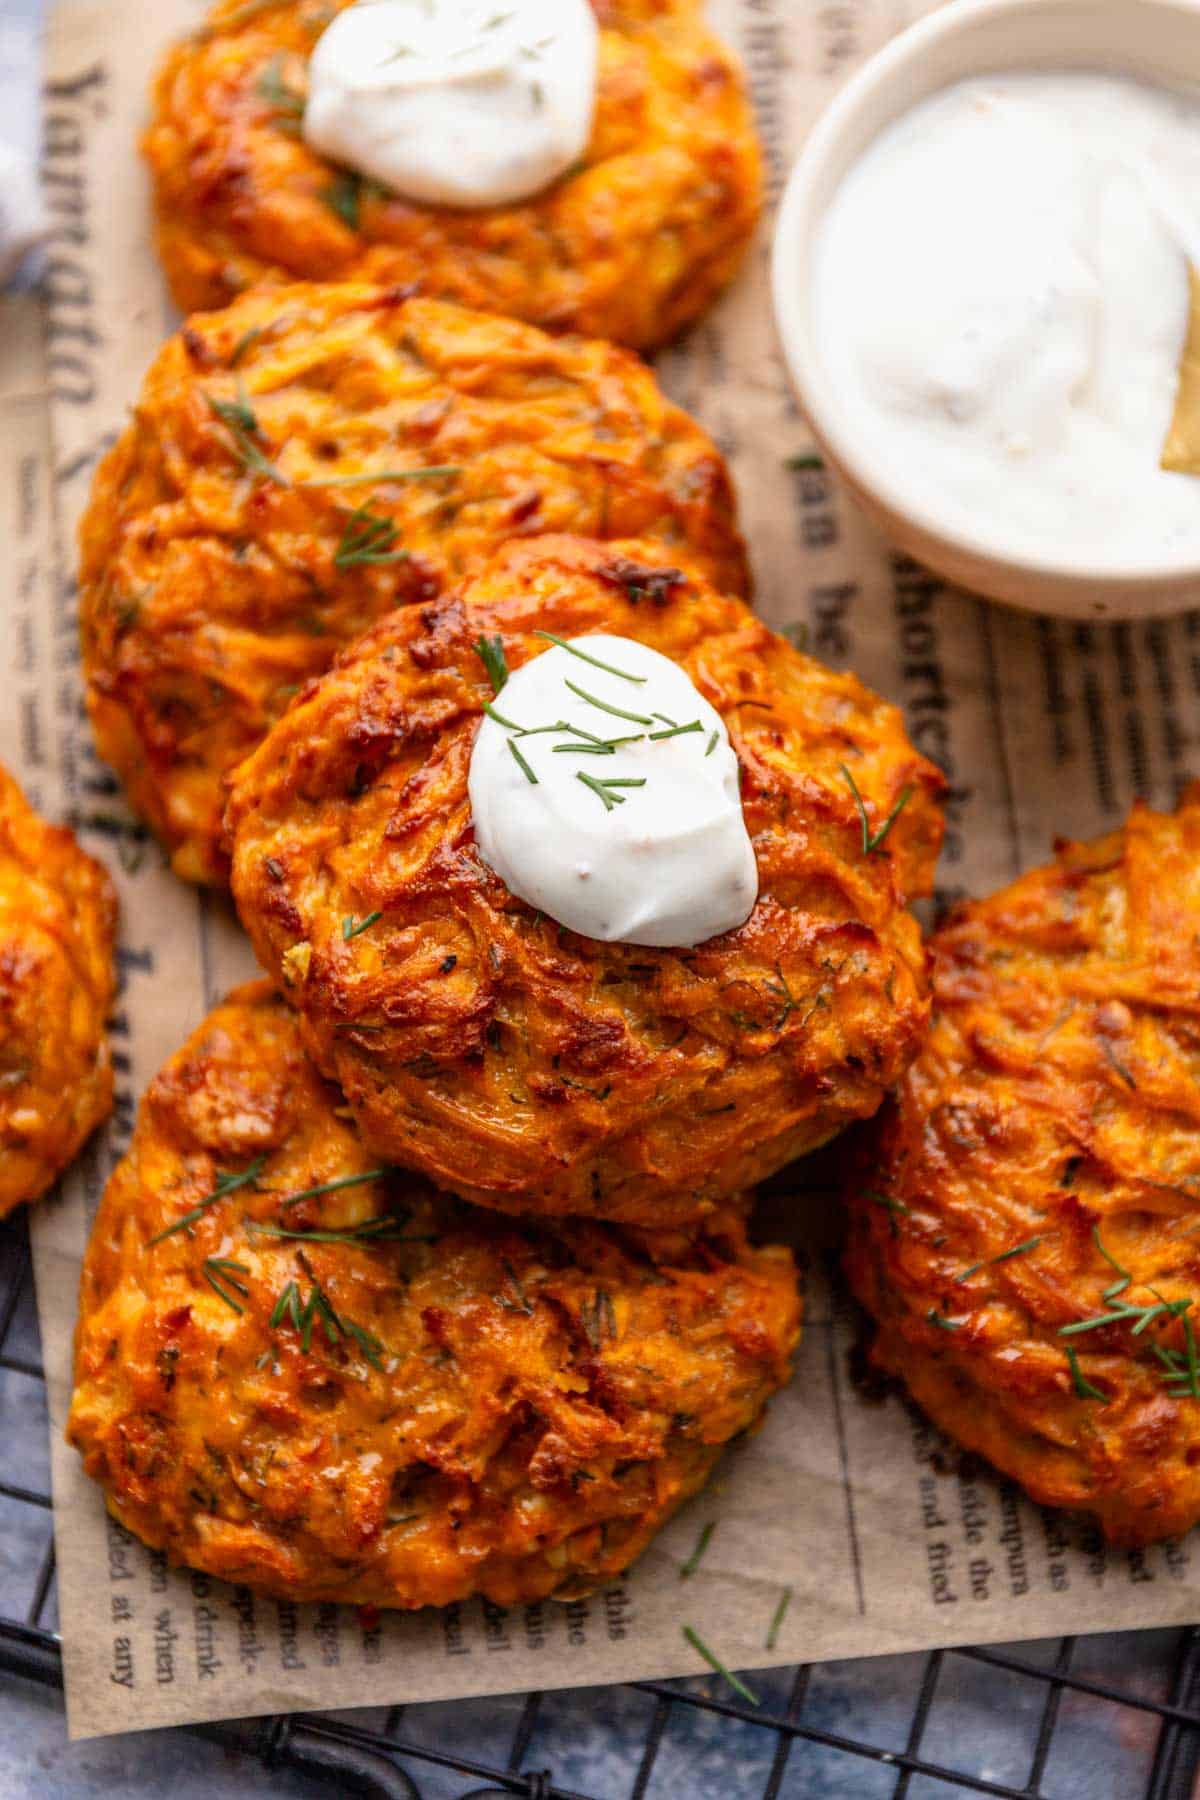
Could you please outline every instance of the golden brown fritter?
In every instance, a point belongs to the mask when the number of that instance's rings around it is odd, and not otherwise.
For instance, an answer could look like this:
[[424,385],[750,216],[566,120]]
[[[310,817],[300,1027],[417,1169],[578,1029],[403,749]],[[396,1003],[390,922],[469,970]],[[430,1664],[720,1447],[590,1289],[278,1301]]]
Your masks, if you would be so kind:
[[549,330],[580,330],[645,350],[664,343],[704,312],[737,268],[760,214],[763,175],[752,116],[737,61],[704,24],[700,0],[593,0],[601,28],[599,93],[592,142],[580,166],[543,194],[502,210],[462,211],[411,204],[326,162],[306,145],[300,132],[310,54],[329,21],[349,0],[284,0],[264,6],[226,0],[214,9],[207,26],[172,49],[158,77],[144,149],[155,186],[159,252],[177,301],[184,311],[222,307],[245,288],[268,279],[365,280],[419,285],[424,293],[528,320]]
[[105,1027],[115,988],[116,898],[107,873],[80,849],[70,831],[49,825],[31,810],[11,776],[0,767],[0,1216],[46,1192],[112,1107],[113,1079]]
[[84,1264],[70,1436],[120,1522],[177,1561],[291,1600],[347,1601],[411,1608],[483,1594],[501,1605],[582,1592],[623,1572],[682,1501],[703,1483],[727,1441],[759,1422],[769,1396],[786,1381],[799,1329],[799,1296],[788,1250],[749,1248],[741,1207],[727,1206],[696,1239],[581,1223],[550,1229],[482,1213],[397,1173],[376,1176],[335,1090],[322,1083],[303,1054],[294,1016],[263,982],[230,996],[156,1079],[146,1095],[130,1152],[109,1183]]
[[[874,1109],[917,1049],[928,1018],[924,953],[905,899],[928,890],[941,836],[940,776],[907,742],[898,713],[855,681],[802,657],[736,601],[668,567],[653,546],[560,539],[511,544],[453,597],[392,615],[299,700],[238,774],[229,813],[236,898],[262,964],[286,986],[319,1064],[340,1082],[372,1149],[471,1199],[508,1210],[588,1214],[661,1226],[688,1220]],[[600,631],[633,637],[676,659],[724,719],[742,767],[745,813],[758,864],[761,897],[746,925],[691,950],[656,950],[579,938],[514,898],[475,850],[467,788],[470,755],[489,685],[475,641],[498,633],[511,671],[545,648],[538,628],[569,638]],[[877,833],[898,805],[894,826],[870,853],[855,788]]]
[[505,538],[554,530],[655,537],[731,592],[746,593],[749,579],[727,470],[711,439],[663,397],[650,371],[628,352],[362,286],[312,286],[249,297],[223,314],[195,318],[163,348],[149,372],[131,424],[100,468],[81,528],[83,637],[90,709],[101,753],[120,773],[135,806],[166,844],[180,876],[220,884],[229,874],[219,841],[223,775],[253,748],[302,683],[328,667],[338,650],[398,604],[429,598]]
[[867,1139],[849,1187],[853,1226],[847,1264],[852,1284],[878,1322],[874,1360],[899,1377],[943,1429],[1023,1484],[1038,1502],[1092,1512],[1113,1541],[1142,1544],[1176,1535],[1200,1519],[1200,1120],[1200,789],[1193,789],[1173,817],[1136,808],[1123,831],[1092,845],[1065,845],[1054,864],[961,911],[933,938],[935,1015],[932,1036]]

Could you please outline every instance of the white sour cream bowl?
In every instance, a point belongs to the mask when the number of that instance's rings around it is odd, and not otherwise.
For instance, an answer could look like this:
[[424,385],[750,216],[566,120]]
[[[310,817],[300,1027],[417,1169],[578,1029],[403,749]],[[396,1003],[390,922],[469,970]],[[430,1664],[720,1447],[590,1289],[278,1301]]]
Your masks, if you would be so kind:
[[[1186,260],[1198,259],[1200,188],[1191,219],[1180,213],[1158,232],[1155,211],[1162,205],[1155,156],[1147,160],[1154,196],[1117,194],[1158,307],[1152,331],[1141,332],[1134,291],[1105,290],[1105,257],[1119,285],[1126,266],[1111,263],[1111,231],[1098,225],[1095,260],[1056,251],[1064,220],[1085,215],[1092,198],[1053,191],[1037,196],[1043,240],[1031,239],[1039,275],[1050,269],[1065,305],[1052,334],[1035,335],[1027,358],[1019,330],[1004,334],[1023,300],[999,257],[993,286],[977,272],[988,238],[977,241],[974,273],[945,266],[982,323],[985,355],[940,364],[920,333],[893,329],[888,309],[913,304],[912,269],[889,285],[889,262],[905,239],[903,228],[881,231],[875,298],[878,332],[865,302],[848,309],[844,327],[820,287],[822,260],[842,224],[838,209],[870,173],[873,146],[912,156],[907,124],[946,118],[946,97],[993,87],[1004,100],[1002,123],[1011,132],[1023,115],[1008,100],[1043,84],[1048,105],[1063,72],[1115,94],[1124,106],[1135,82],[1178,96],[1200,132],[1200,5],[1183,0],[959,0],[897,38],[854,77],[819,121],[790,178],[777,229],[774,264],[775,312],[796,393],[824,452],[866,510],[899,546],[955,583],[1022,607],[1084,618],[1152,616],[1200,604],[1200,476],[1157,475],[1157,433],[1170,419],[1166,393],[1185,321]],[[1008,510],[987,483],[985,460],[962,476],[949,460],[960,425],[950,412],[975,405],[998,439],[1010,423],[1013,458],[1041,455],[1060,487],[1060,507],[1028,485],[1026,512]],[[1095,534],[1063,468],[1062,400],[1108,325],[1109,300],[1138,355],[1122,395],[1119,367],[1086,376],[1100,399],[1068,447],[1083,457],[1082,475],[1095,478]],[[846,378],[855,333],[892,415],[875,414]],[[1162,528],[1113,532],[1110,509],[1125,496],[1130,507],[1162,504]],[[931,188],[950,224],[943,256],[956,254],[955,206],[964,200],[941,164]],[[908,429],[935,387],[948,406],[941,442]],[[1009,318],[989,343],[992,291]],[[1016,346],[1019,368],[1001,382],[996,372]],[[929,218],[910,233],[930,253]],[[922,203],[921,184],[914,181],[910,202],[915,219]],[[856,265],[842,232],[842,273]],[[1036,382],[1062,390],[1047,407]],[[1112,428],[1113,465],[1105,467],[1105,432]],[[1196,530],[1188,523],[1194,486]]]

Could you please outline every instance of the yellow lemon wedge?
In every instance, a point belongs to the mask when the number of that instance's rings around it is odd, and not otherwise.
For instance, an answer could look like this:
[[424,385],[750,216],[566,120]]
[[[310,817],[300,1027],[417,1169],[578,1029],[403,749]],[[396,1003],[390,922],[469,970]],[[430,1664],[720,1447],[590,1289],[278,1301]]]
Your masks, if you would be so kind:
[[1174,411],[1161,458],[1161,467],[1166,470],[1200,475],[1200,275],[1195,266],[1189,265],[1190,308],[1187,334],[1181,359]]

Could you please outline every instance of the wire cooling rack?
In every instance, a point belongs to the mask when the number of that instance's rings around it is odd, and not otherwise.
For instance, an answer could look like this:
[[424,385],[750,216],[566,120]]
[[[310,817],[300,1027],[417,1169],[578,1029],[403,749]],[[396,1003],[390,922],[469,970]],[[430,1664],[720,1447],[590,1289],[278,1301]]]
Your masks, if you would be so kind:
[[[1196,1800],[1200,1752],[1200,1629],[1057,1641],[1013,1649],[966,1649],[865,1663],[802,1666],[753,1677],[762,1702],[758,1709],[735,1702],[719,1681],[645,1682],[589,1693],[558,1693],[448,1707],[414,1707],[352,1717],[307,1715],[197,1728],[198,1735],[250,1760],[247,1792],[260,1765],[308,1777],[307,1792],[404,1800],[684,1800],[944,1800],[972,1794],[1034,1800]],[[21,1216],[0,1226],[0,1711],[23,1682],[61,1688],[47,1456],[45,1399],[25,1220]],[[25,1786],[12,1792],[38,1792],[32,1766]]]

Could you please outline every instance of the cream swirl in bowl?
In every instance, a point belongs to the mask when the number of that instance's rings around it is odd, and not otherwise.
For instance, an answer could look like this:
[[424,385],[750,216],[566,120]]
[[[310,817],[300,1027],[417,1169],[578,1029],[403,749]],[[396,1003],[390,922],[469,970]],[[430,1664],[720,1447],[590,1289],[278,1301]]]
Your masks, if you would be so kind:
[[1188,333],[1189,268],[1200,256],[1200,5],[1178,0],[957,0],[893,40],[844,87],[813,131],[788,184],[775,240],[774,295],[789,372],[819,444],[859,501],[900,547],[956,583],[1021,606],[1091,619],[1172,613],[1200,602],[1200,454],[1193,469],[1174,453],[1183,382],[1200,326]]

